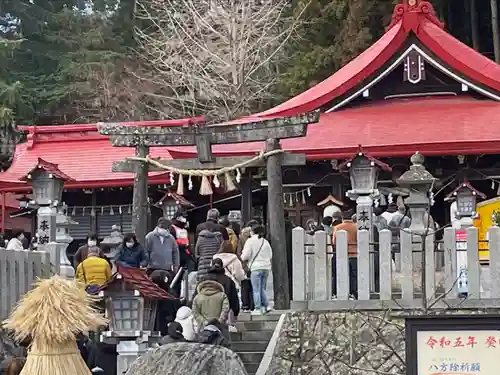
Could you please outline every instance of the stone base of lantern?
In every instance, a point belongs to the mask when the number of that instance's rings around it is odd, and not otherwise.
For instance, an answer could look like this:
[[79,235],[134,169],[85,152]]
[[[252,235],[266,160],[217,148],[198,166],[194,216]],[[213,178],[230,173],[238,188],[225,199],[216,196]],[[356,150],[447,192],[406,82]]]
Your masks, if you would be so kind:
[[138,343],[135,341],[121,341],[116,345],[117,357],[117,375],[125,374],[128,370],[131,364],[138,358],[148,350],[149,346],[148,342],[142,343]]
[[75,276],[75,271],[68,259],[66,253],[66,249],[67,245],[63,243],[52,242],[46,245],[46,249],[50,255],[51,263],[55,269],[53,271],[63,278],[69,279],[73,279]]

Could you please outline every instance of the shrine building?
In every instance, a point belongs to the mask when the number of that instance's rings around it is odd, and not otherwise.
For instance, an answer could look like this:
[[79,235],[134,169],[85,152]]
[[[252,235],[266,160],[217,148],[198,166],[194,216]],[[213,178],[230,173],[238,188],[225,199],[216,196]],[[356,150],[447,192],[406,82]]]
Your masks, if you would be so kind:
[[[316,110],[321,110],[319,123],[309,124],[306,137],[281,140],[281,144],[287,152],[306,154],[307,166],[283,167],[285,208],[296,224],[304,226],[310,220],[319,221],[326,207],[351,205],[345,193],[349,188],[349,176],[338,170],[338,165],[358,152],[360,145],[364,153],[381,160],[392,167],[392,172],[380,173],[378,187],[387,200],[396,200],[399,191],[394,182],[409,167],[409,156],[418,151],[426,157],[425,166],[437,179],[437,190],[444,188],[435,198],[432,214],[439,224],[449,223],[449,207],[443,198],[465,179],[489,198],[499,195],[500,167],[500,126],[496,123],[500,117],[500,66],[450,35],[428,1],[404,0],[395,7],[391,21],[384,35],[365,51],[325,80],[297,96],[271,109],[235,121],[241,123],[296,115]],[[17,145],[11,166],[0,175],[0,192],[5,193],[29,194],[30,186],[22,179],[41,159],[54,164],[74,180],[65,185],[63,200],[68,206],[68,215],[81,224],[70,233],[75,238],[84,238],[89,231],[98,231],[103,238],[114,224],[121,224],[124,231],[130,230],[133,174],[111,172],[112,163],[134,155],[133,148],[112,147],[108,136],[100,135],[95,124],[58,126],[23,126],[18,129],[27,133],[27,142]],[[180,204],[199,220],[212,203],[224,213],[242,208],[245,220],[252,216],[251,208],[266,216],[266,179],[262,169],[247,168],[240,183],[240,192],[225,192],[216,188],[212,197],[199,196],[196,187],[179,197],[170,188],[169,173],[157,172],[149,174],[152,220],[161,213],[155,203],[171,201],[171,212]],[[215,156],[253,156],[264,149],[264,142],[214,145],[212,149]],[[151,155],[165,159],[184,159],[196,157],[196,149],[190,146],[174,147],[151,147]],[[181,126],[197,118],[173,121],[153,121],[132,123],[143,126]]]

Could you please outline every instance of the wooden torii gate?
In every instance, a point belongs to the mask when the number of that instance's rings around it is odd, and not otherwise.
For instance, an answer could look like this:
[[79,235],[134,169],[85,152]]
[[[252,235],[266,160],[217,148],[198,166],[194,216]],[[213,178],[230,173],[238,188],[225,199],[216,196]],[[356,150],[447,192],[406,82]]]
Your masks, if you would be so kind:
[[[287,264],[282,177],[282,166],[305,165],[305,154],[292,154],[281,152],[280,139],[306,136],[307,124],[319,122],[319,110],[295,116],[252,122],[223,125],[206,125],[201,123],[170,127],[124,125],[117,123],[98,124],[100,134],[109,136],[112,146],[121,147],[134,147],[137,156],[113,163],[112,172],[135,172],[134,183],[132,222],[133,228],[139,240],[143,243],[147,230],[147,217],[148,171],[166,171],[170,168],[189,170],[202,169],[218,169],[233,166],[248,161],[251,157],[214,157],[210,145],[262,141],[266,141],[264,153],[271,155],[264,160],[259,158],[252,163],[251,167],[265,166],[267,171],[268,189],[268,209],[269,235],[273,251],[273,274],[276,308],[282,309],[289,308],[290,294],[288,287],[288,273]],[[196,146],[197,158],[190,159],[160,160],[151,161],[147,159],[150,147],[167,147],[171,146]]]

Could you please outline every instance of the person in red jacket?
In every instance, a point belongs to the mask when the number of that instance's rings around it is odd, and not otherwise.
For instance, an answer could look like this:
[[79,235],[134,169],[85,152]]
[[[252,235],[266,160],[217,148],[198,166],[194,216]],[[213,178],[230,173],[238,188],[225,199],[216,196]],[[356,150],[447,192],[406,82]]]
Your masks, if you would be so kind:
[[180,267],[187,268],[189,272],[193,271],[195,267],[193,255],[191,253],[190,243],[186,227],[187,223],[187,219],[185,215],[181,212],[177,212],[174,216],[172,220],[171,233],[174,237],[179,248],[180,260]]

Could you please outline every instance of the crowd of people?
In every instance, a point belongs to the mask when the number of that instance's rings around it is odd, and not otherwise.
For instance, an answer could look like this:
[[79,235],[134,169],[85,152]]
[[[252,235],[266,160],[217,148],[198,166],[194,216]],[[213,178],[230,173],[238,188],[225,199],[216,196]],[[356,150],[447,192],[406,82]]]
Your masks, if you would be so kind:
[[187,220],[182,212],[177,212],[171,221],[163,217],[159,219],[155,228],[146,235],[144,244],[139,243],[134,233],[124,234],[122,243],[115,252],[112,259],[107,258],[99,245],[97,236],[89,233],[86,243],[78,249],[73,258],[77,279],[84,284],[88,293],[95,293],[112,278],[113,265],[138,268],[143,268],[149,277],[161,287],[177,297],[181,297],[181,281],[185,279],[182,274],[186,272],[197,281],[194,293],[175,314],[169,313],[162,317],[159,329],[170,341],[180,339],[190,341],[216,340],[213,332],[217,332],[224,338],[223,343],[229,342],[230,337],[229,332],[237,331],[235,322],[241,311],[257,314],[265,314],[272,310],[266,290],[273,255],[271,246],[265,237],[265,228],[261,218],[254,218],[241,229],[229,221],[227,217],[221,217],[218,209],[209,209],[206,221],[197,226],[195,233],[195,244],[191,246],[186,226]]
[[[331,216],[327,216],[323,217],[322,222],[314,231],[324,231],[330,236],[332,245],[336,247],[336,233],[341,230],[345,230],[347,234],[348,248],[349,288],[350,298],[357,299],[357,235],[358,227],[356,223],[356,215],[349,211],[337,211]],[[373,235],[375,271],[375,283],[374,288],[377,293],[379,286],[378,263],[379,259],[378,254],[378,244],[379,232],[386,229],[390,230],[392,234],[392,255],[394,259],[396,253],[400,250],[399,239],[401,229],[409,228],[412,220],[407,215],[405,206],[399,206],[395,203],[390,203],[385,211],[382,207],[374,207],[372,222],[373,226],[372,231]],[[333,298],[336,294],[336,258],[332,257],[332,288]]]
[[[273,252],[270,244],[265,237],[265,229],[262,218],[255,218],[242,227],[229,221],[227,217],[221,217],[218,209],[209,209],[205,222],[196,227],[194,247],[190,243],[186,226],[187,218],[179,211],[171,221],[163,217],[159,219],[155,228],[146,235],[144,244],[139,243],[135,233],[124,234],[122,242],[110,257],[100,245],[98,237],[94,234],[88,234],[86,243],[79,247],[72,259],[76,278],[85,288],[89,294],[97,294],[105,284],[111,280],[114,267],[118,266],[140,268],[160,287],[177,297],[181,297],[181,274],[187,271],[196,282],[194,293],[188,301],[179,299],[173,310],[171,303],[166,309],[159,305],[157,327],[163,336],[159,344],[178,342],[194,342],[231,347],[231,332],[237,332],[236,321],[241,311],[261,315],[273,310],[266,292],[267,280],[270,274]],[[83,357],[94,374],[102,369],[95,366],[95,358],[92,354],[92,341],[80,334],[77,342]],[[11,249],[23,249],[23,234],[20,230],[6,245]],[[11,360],[5,366],[16,375],[22,366],[17,361]],[[172,283],[176,279],[180,282]]]

